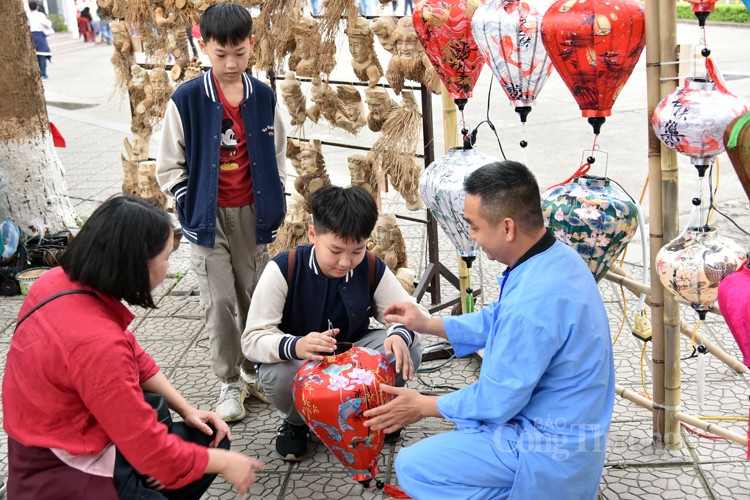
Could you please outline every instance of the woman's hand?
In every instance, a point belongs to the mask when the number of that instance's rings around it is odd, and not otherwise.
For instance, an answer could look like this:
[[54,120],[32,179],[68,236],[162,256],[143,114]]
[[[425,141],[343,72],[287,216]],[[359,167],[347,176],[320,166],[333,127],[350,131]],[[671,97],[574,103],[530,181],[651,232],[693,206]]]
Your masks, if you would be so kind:
[[[232,437],[228,424],[222,420],[218,414],[212,411],[202,410],[193,408],[192,410],[186,413],[183,417],[185,424],[190,427],[195,428],[207,435],[214,435],[214,438],[208,446],[215,449],[225,436],[231,441]],[[208,424],[210,424],[216,430],[215,434]]]
[[337,328],[333,328],[323,332],[311,332],[298,340],[295,346],[296,354],[298,359],[319,360],[323,360],[324,356],[320,354],[330,355],[335,351],[336,345],[336,341],[333,337],[341,331]]

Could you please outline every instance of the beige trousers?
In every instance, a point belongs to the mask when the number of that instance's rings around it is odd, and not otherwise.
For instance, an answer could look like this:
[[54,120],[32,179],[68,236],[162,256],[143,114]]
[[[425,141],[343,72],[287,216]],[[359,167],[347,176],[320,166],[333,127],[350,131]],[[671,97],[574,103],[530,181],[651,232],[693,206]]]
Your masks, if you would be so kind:
[[244,365],[247,372],[252,372],[252,364],[243,357],[240,341],[245,325],[252,295],[260,275],[269,259],[266,245],[255,246],[255,209],[253,204],[235,208],[217,208],[216,237],[214,249],[191,244],[191,268],[197,275],[205,322],[210,344],[210,355],[215,375],[224,382],[232,382],[238,379],[240,367]]

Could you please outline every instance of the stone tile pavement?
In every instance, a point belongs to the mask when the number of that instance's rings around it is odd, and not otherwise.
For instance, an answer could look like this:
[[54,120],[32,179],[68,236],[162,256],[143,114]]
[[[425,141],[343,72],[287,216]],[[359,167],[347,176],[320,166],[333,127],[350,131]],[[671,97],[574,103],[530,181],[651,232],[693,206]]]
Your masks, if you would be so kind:
[[[747,450],[727,441],[702,438],[682,429],[683,446],[676,452],[652,446],[650,412],[617,397],[601,487],[601,499],[652,499],[669,498],[738,499],[750,497],[747,481],[750,476],[750,463],[744,459]],[[109,98],[111,75],[102,69],[111,54],[108,47],[87,45],[83,53],[66,46],[50,69],[51,79],[46,84],[48,102],[86,102],[94,104],[93,108],[73,110],[49,104],[49,115],[68,140],[68,147],[58,151],[67,170],[66,178],[71,199],[79,215],[87,215],[107,197],[119,191],[122,176],[119,161],[123,138],[128,137],[127,109]],[[142,344],[160,363],[169,379],[197,406],[211,409],[218,395],[219,384],[211,372],[196,283],[188,264],[189,250],[184,244],[173,256],[168,277],[157,290],[158,310],[138,310],[132,329]],[[343,469],[321,443],[315,441],[309,454],[301,463],[285,463],[276,456],[273,445],[278,419],[268,405],[254,399],[247,399],[248,417],[232,426],[234,448],[261,459],[267,465],[249,494],[258,498],[309,498],[313,499],[380,498],[382,493],[363,488],[347,477]],[[749,377],[734,373],[712,357],[707,358],[705,401],[701,407],[696,400],[696,359],[690,357],[690,341],[683,336],[681,350],[683,410],[695,415],[748,416]],[[624,306],[620,288],[604,280],[599,286],[607,306],[615,349],[617,383],[637,391],[651,390],[650,344],[641,362],[643,344],[629,333],[638,300],[627,292]],[[449,387],[463,387],[478,378],[480,364],[476,358],[425,363],[437,370],[423,374],[410,385],[416,389],[438,393]],[[392,464],[399,449],[430,435],[449,430],[451,425],[439,419],[428,419],[408,428],[400,442],[383,447],[380,478],[398,484]],[[423,224],[401,221],[412,267],[420,274],[426,263],[426,236]],[[483,288],[478,305],[497,298],[498,287],[495,278],[501,266],[479,257],[472,272],[473,286]],[[0,298],[0,372],[3,368],[21,297]],[[742,358],[721,318],[710,317],[699,331],[737,358]],[[750,218],[747,201],[730,186],[731,195],[722,201],[721,208],[745,228],[750,227]],[[334,152],[327,160],[333,181],[340,184],[348,183],[343,152]],[[623,267],[637,278],[640,274],[639,242],[636,238]],[[219,478],[204,498],[236,499],[238,495]],[[441,233],[439,258],[449,269],[456,270],[455,251]],[[384,209],[400,214],[408,213],[393,191],[384,196]],[[748,239],[727,222],[717,219],[719,227],[747,247]],[[0,432],[0,477],[7,472],[7,438]],[[719,424],[740,433],[747,432],[747,421],[723,421]],[[692,326],[697,320],[693,312],[684,310],[684,318]],[[75,81],[87,82],[86,93],[75,92]],[[541,184],[555,176],[545,171],[539,175]],[[450,285],[443,279],[444,296],[451,293]],[[559,120],[577,123],[577,116]],[[556,138],[558,148],[564,145],[562,137]],[[431,345],[436,339],[428,338],[425,345]],[[624,321],[623,332],[616,335]]]

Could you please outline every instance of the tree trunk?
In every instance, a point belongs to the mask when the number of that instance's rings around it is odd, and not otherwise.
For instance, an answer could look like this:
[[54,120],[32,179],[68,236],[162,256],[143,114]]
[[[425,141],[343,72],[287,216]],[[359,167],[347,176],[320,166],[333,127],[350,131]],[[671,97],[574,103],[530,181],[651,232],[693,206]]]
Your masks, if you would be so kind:
[[63,166],[54,148],[50,131],[40,72],[27,20],[21,3],[17,0],[0,0],[0,48],[0,97],[0,184],[0,220],[10,220],[28,235],[40,235],[53,234],[76,224],[75,212],[68,198]]

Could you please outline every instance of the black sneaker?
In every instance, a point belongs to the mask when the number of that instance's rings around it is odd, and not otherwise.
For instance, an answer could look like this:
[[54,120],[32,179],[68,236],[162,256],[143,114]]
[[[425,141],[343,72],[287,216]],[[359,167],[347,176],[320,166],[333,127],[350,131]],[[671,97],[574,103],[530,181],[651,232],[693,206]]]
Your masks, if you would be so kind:
[[307,425],[297,426],[284,422],[278,429],[276,441],[276,450],[286,461],[300,461],[307,451],[307,445],[309,437],[309,431]]
[[386,434],[384,437],[384,443],[394,443],[400,439],[403,429],[404,428],[400,428],[395,431],[391,433]]

